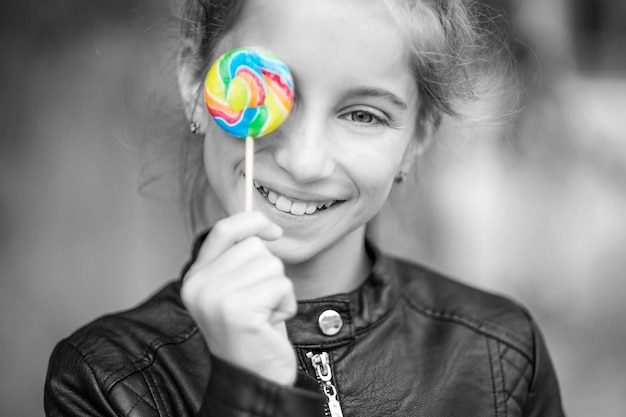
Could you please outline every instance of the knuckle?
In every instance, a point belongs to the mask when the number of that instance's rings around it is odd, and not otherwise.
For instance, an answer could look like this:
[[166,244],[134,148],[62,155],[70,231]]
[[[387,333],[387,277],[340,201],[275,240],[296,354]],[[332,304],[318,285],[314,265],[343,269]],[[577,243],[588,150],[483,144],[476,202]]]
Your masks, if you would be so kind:
[[[273,273],[277,275],[284,275],[284,265],[282,261],[278,258],[274,256],[270,256],[266,261],[266,267]],[[290,282],[292,281],[286,280]]]
[[246,239],[245,242],[249,249],[255,252],[262,252],[266,250],[266,247],[262,240],[257,236],[251,236]]
[[282,292],[286,294],[293,294],[294,292],[294,286],[292,281],[288,278],[284,277],[283,279],[279,280],[279,285]]
[[229,228],[225,223],[224,221],[218,221],[218,222],[214,224],[212,228],[210,233],[211,237],[219,239],[223,238],[227,235]]

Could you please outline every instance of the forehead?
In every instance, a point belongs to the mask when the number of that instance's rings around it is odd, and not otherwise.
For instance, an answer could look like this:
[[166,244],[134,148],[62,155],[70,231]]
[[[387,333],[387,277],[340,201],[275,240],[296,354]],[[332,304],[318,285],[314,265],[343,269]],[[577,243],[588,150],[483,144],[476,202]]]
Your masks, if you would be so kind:
[[248,0],[241,18],[220,49],[225,50],[240,46],[261,46],[274,52],[290,66],[297,77],[332,74],[336,82],[370,83],[379,80],[406,79],[410,74],[402,36],[383,1],[377,0]]

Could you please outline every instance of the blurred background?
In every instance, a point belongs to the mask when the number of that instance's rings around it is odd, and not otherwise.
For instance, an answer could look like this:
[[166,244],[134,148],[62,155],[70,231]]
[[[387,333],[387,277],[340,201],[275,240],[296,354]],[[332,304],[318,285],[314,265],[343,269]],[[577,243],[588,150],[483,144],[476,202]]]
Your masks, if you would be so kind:
[[[48,357],[56,342],[83,324],[103,314],[135,305],[165,282],[176,277],[187,256],[191,238],[183,225],[174,194],[165,191],[174,180],[145,176],[146,146],[154,129],[146,129],[151,109],[164,103],[179,117],[173,72],[176,11],[164,0],[111,0],[104,2],[57,0],[53,3],[30,0],[0,4],[0,334],[0,414],[13,417],[42,415],[42,394]],[[565,407],[569,417],[623,417],[626,404],[626,140],[626,3],[622,0],[488,0],[507,11],[527,93],[522,117],[504,139],[486,133],[468,141],[442,141],[431,149],[418,170],[410,217],[417,239],[389,239],[403,228],[390,211],[386,216],[388,250],[433,267],[476,286],[513,297],[528,306],[543,329],[560,378]],[[158,166],[158,157],[147,158]]]

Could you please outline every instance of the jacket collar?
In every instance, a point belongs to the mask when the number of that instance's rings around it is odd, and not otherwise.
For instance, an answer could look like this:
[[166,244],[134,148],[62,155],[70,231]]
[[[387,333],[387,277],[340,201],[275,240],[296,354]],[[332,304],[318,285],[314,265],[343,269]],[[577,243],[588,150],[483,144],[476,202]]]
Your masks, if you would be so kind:
[[[298,314],[287,322],[288,335],[293,345],[297,347],[318,349],[334,347],[352,342],[357,334],[361,333],[385,319],[399,296],[398,285],[391,259],[385,256],[368,241],[366,246],[373,265],[370,275],[360,287],[349,293],[309,300],[298,301]],[[323,333],[318,323],[320,315],[329,310],[333,310],[339,314],[343,323],[338,333],[329,337]]]

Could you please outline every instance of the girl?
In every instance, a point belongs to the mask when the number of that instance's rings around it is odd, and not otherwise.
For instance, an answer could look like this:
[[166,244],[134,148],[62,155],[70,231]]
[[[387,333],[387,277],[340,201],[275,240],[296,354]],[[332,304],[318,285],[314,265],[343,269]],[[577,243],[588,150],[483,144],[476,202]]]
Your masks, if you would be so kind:
[[[384,255],[366,237],[367,224],[381,210],[394,184],[400,185],[421,152],[434,136],[445,116],[468,117],[469,108],[486,101],[485,80],[495,86],[503,68],[486,53],[495,50],[482,38],[467,1],[456,0],[272,0],[236,1],[186,0],[178,76],[181,94],[197,143],[204,139],[204,179],[219,206],[221,219],[198,239],[192,258],[179,281],[170,284],[137,309],[98,319],[59,344],[53,353],[46,383],[45,404],[47,415],[220,416],[562,416],[557,381],[541,335],[526,311],[508,300],[467,287],[428,270]],[[228,136],[212,121],[198,95],[208,66],[217,56],[239,46],[258,46],[272,51],[288,64],[295,77],[296,101],[290,117],[278,130],[256,142],[254,212],[243,213],[244,141]],[[206,199],[206,191],[195,187],[194,215],[208,215],[197,202]]]

